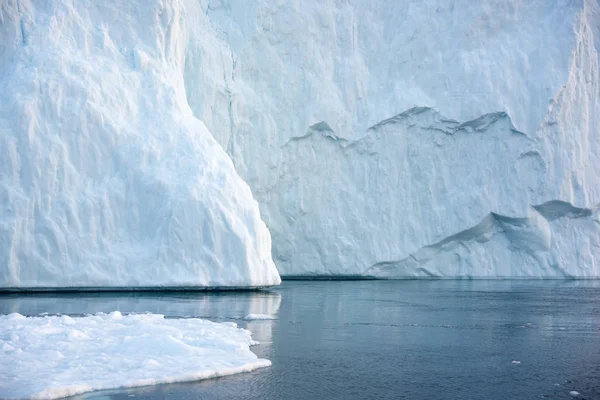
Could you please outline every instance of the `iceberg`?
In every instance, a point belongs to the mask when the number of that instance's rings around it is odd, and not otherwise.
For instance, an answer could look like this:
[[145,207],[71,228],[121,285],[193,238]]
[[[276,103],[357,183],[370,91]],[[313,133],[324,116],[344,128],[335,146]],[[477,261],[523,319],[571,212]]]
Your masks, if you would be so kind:
[[27,317],[17,313],[0,316],[0,336],[2,340],[0,350],[0,370],[3,376],[0,382],[0,397],[4,399],[20,399],[25,398],[52,399],[70,396],[91,391],[200,380],[246,372],[271,365],[270,360],[260,359],[250,351],[249,347],[254,344],[249,331],[239,328],[233,323],[219,323],[193,318],[166,319],[160,314],[123,315],[117,311],[106,314],[99,314],[82,317],[57,316]]
[[273,260],[283,276],[347,276],[393,278],[436,277],[550,277],[599,278],[600,132],[600,5],[597,0],[441,2],[432,0],[418,2],[354,0],[326,3],[219,0],[159,0],[87,5],[61,0],[49,4],[12,0],[0,5],[0,148],[6,149],[0,162],[0,246],[0,287],[65,286],[200,287],[268,286],[280,282]]
[[[251,187],[273,239],[273,257],[283,277],[330,276],[488,278],[599,278],[600,132],[600,5],[597,0],[542,2],[521,1],[439,2],[366,1],[356,0],[326,4],[214,1],[203,3],[203,8],[190,1],[185,6],[197,18],[208,20],[222,51],[198,64],[187,61],[184,73],[190,107],[207,125],[234,162],[236,169]],[[195,55],[206,49],[207,39],[192,31],[188,50]],[[204,78],[208,69],[213,79]]]
[[0,3],[0,289],[107,288],[127,287],[144,288],[264,287],[281,282],[271,256],[271,239],[248,185],[238,176],[230,159],[188,105],[183,79],[189,23],[179,1],[107,2],[88,3],[67,1],[37,2],[14,0]]

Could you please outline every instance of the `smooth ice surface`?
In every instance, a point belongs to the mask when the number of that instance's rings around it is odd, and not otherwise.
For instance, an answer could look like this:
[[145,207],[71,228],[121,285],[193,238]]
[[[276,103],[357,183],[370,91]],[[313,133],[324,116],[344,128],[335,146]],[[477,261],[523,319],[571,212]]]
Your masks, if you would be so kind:
[[397,1],[291,2],[218,0],[201,3],[186,1],[187,14],[199,22],[190,35],[184,78],[189,101],[194,114],[204,120],[253,190],[273,239],[273,256],[282,275],[333,275],[389,277],[600,277],[600,227],[597,210],[600,202],[600,77],[599,73],[600,7],[598,0],[556,1]]
[[0,2],[0,288],[111,287],[251,287],[275,285],[281,281],[271,257],[271,239],[249,187],[238,176],[231,161],[188,105],[183,80],[188,32],[194,24],[179,1],[134,1],[84,2],[64,0],[46,2],[13,0]]
[[25,398],[48,399],[63,397],[95,390],[118,388],[198,380],[250,371],[271,365],[270,361],[256,357],[248,348],[253,342],[249,331],[237,328],[233,323],[222,324],[194,318],[176,319],[165,319],[163,315],[155,314],[123,315],[116,311],[111,313],[82,317],[57,316],[37,317],[26,317],[17,313],[0,316],[0,398],[12,399]]

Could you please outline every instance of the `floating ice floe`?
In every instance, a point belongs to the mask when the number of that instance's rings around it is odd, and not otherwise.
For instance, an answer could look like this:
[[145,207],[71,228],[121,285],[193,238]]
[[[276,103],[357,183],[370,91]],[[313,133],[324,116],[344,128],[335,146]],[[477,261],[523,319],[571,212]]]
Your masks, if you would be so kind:
[[244,320],[272,320],[276,319],[276,317],[271,315],[263,314],[249,314],[244,317]]
[[259,358],[248,349],[254,342],[249,331],[235,327],[231,324],[222,324],[200,319],[166,319],[161,314],[144,314],[124,315],[117,311],[108,314],[100,314],[74,318],[67,316],[27,317],[16,313],[0,317],[0,398],[7,399],[31,398],[36,399],[54,399],[96,390],[110,389],[199,380],[245,372],[272,365],[269,360]]

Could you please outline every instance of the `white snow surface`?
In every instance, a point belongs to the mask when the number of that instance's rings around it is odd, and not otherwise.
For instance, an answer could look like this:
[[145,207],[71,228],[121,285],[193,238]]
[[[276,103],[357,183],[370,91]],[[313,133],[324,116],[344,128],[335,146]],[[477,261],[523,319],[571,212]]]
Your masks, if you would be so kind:
[[193,22],[186,18],[183,6],[179,1],[102,1],[98,2],[9,0],[0,2],[0,288],[65,287],[239,287],[276,285],[281,281],[271,257],[271,239],[249,187],[237,174],[230,159],[188,105],[183,80],[188,29]]
[[1,315],[0,323],[0,399],[53,399],[98,390],[198,380],[246,372],[271,365],[269,360],[259,359],[248,349],[253,342],[249,331],[238,328],[232,323],[222,324],[200,319],[167,319],[158,314],[123,315],[117,311],[109,314],[99,314],[83,317],[56,316],[38,317],[25,317],[19,314]]
[[[274,259],[282,275],[355,275],[391,278],[434,277],[558,277],[600,278],[600,168],[600,80],[599,76],[600,8],[598,0],[555,1],[535,0],[364,1],[314,2],[212,0],[199,2],[185,1],[189,16],[199,22],[190,34],[184,80],[191,109],[205,122],[253,190],[272,235]],[[220,42],[219,54],[210,46]]]

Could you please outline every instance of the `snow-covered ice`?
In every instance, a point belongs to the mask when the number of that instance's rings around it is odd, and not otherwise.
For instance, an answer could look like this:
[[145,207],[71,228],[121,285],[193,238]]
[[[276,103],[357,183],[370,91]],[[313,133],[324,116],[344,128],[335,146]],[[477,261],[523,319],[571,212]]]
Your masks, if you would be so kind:
[[113,287],[258,287],[279,284],[279,276],[271,257],[271,239],[248,185],[237,175],[232,162],[188,105],[183,76],[186,60],[187,33],[194,21],[187,19],[184,7],[179,1],[104,1],[92,3],[64,0],[46,2],[0,1],[0,288]]
[[1,315],[0,321],[0,398],[11,399],[23,398],[52,399],[95,390],[151,385],[155,384],[198,380],[250,371],[271,365],[270,361],[258,358],[248,349],[253,342],[249,331],[238,328],[232,323],[222,324],[200,319],[166,319],[160,314],[146,314],[124,315],[118,312],[80,317],[58,316],[36,317],[25,317],[19,314]]

